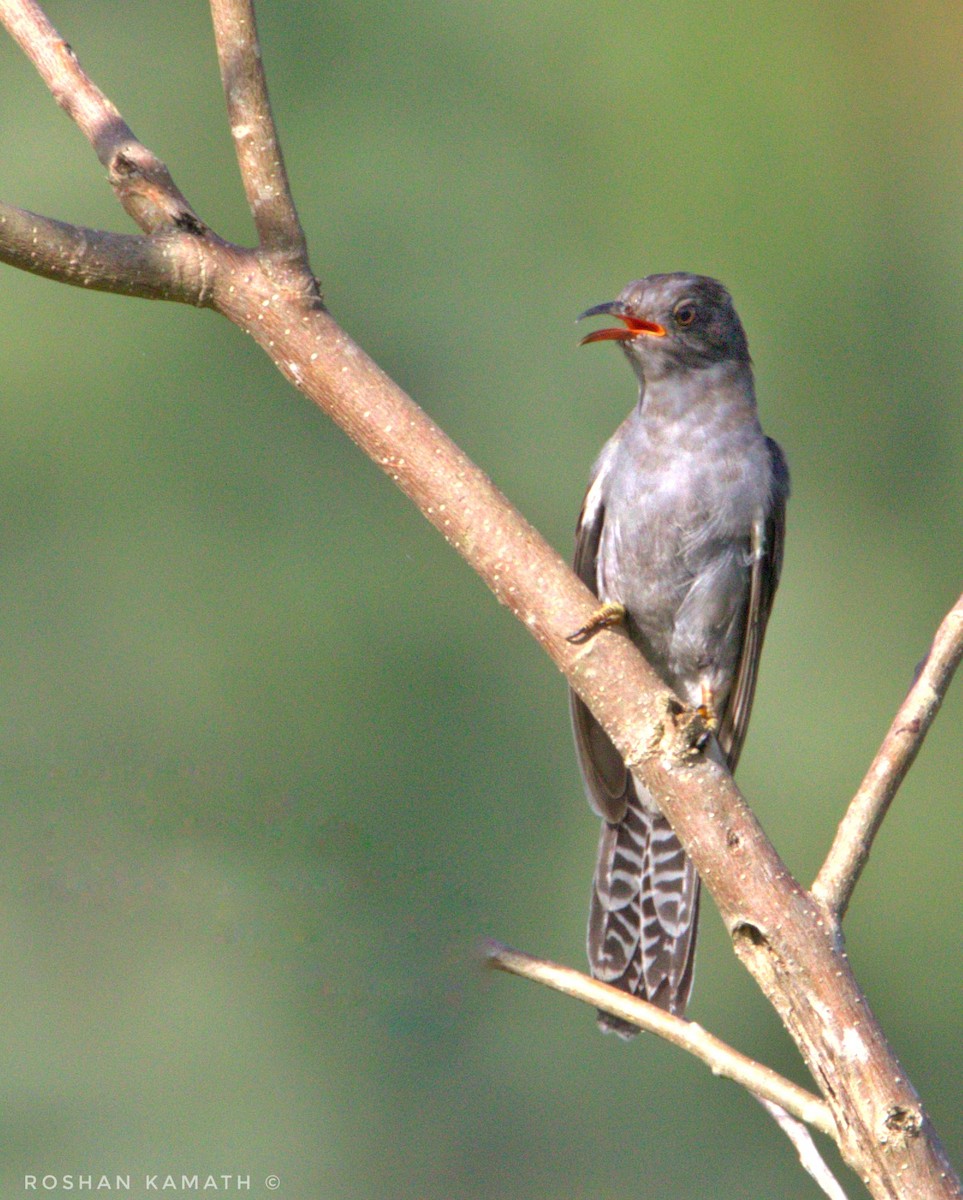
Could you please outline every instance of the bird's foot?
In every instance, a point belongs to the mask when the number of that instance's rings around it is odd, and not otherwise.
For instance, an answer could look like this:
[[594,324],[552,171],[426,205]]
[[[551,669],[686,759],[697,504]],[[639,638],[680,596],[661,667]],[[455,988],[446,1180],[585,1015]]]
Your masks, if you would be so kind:
[[583,644],[600,631],[625,623],[626,609],[620,602],[604,602],[592,615],[588,622],[573,633],[567,636],[567,641],[574,644]]
[[719,724],[714,702],[713,690],[706,684],[702,684],[701,691],[702,703],[696,708],[696,712],[703,721],[710,732],[715,732]]

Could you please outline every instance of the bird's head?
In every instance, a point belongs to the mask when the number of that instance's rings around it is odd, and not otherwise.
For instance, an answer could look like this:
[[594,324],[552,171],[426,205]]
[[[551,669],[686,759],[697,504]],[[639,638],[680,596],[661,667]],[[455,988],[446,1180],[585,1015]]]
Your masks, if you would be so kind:
[[617,340],[642,378],[657,378],[678,370],[703,368],[727,361],[750,363],[747,338],[728,292],[716,279],[684,273],[651,275],[626,286],[616,300],[595,306],[582,313],[578,319],[605,314],[615,317],[622,325],[597,330],[585,336],[580,344],[606,340]]

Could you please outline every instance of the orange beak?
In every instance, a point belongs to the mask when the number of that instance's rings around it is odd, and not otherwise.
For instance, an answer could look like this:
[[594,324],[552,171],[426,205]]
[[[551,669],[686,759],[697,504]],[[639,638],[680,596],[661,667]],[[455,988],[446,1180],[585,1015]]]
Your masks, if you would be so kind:
[[582,338],[579,344],[582,345],[605,340],[627,341],[643,335],[661,337],[666,335],[666,329],[657,323],[628,315],[618,311],[618,302],[610,302],[593,307],[579,315],[579,320],[589,316],[605,314],[614,316],[624,324],[625,328],[613,327],[596,330]]

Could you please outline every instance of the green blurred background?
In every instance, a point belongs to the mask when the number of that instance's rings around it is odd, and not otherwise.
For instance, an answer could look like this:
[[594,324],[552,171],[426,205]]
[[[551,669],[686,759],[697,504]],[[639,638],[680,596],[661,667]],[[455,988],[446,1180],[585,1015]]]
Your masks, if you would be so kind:
[[[750,1097],[654,1039],[602,1039],[583,1006],[479,967],[477,943],[488,935],[579,967],[596,831],[576,775],[560,675],[405,499],[229,325],[207,313],[83,292],[1,270],[0,705],[3,741],[0,1188],[20,1196],[25,1173],[219,1171],[281,1178],[281,1196],[324,1199],[817,1197],[785,1140]],[[633,379],[613,349],[576,350],[575,314],[649,271],[685,269],[721,276],[733,292],[753,345],[765,428],[785,446],[794,473],[787,558],[739,780],[788,863],[807,883],[961,579],[963,396],[963,87],[958,67],[963,11],[956,2],[588,4],[567,2],[358,4],[263,3],[260,30],[292,182],[330,307],[345,326],[462,445],[564,554],[593,456],[633,401]],[[959,830],[962,689],[951,697],[881,836],[847,922],[850,953],[861,980],[957,1161],[963,1149]],[[51,3],[55,23],[207,221],[228,238],[252,239],[225,123],[205,5]],[[0,197],[62,219],[130,231],[94,158],[9,40],[0,41]],[[706,904],[692,1016],[733,1044],[806,1082],[789,1039],[730,953],[715,910]]]

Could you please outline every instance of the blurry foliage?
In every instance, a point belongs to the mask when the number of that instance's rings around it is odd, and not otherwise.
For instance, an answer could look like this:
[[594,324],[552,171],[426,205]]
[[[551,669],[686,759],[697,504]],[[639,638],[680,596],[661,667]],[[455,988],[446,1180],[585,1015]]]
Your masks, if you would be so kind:
[[[573,767],[561,681],[546,659],[375,468],[283,382],[255,348],[208,314],[72,291],[4,269],[0,294],[3,441],[0,445],[0,625],[4,888],[0,1178],[12,1196],[26,1171],[202,1169],[279,1174],[288,1197],[814,1196],[790,1151],[751,1100],[648,1037],[627,1046],[596,1034],[590,1013],[526,985],[482,976],[474,947],[487,933],[578,965],[596,831]],[[740,780],[782,853],[807,882],[960,580],[963,442],[960,7],[943,3],[589,5],[574,3],[287,4],[261,6],[261,34],[288,165],[331,310],[565,552],[592,458],[633,400],[633,381],[617,353],[575,350],[574,314],[648,271],[686,269],[719,275],[732,288],[754,347],[765,427],[786,447],[795,479],[785,571]],[[961,1156],[958,788],[963,762],[960,693],[952,696],[883,833],[847,923],[852,960],[952,1151]],[[50,14],[86,65],[219,233],[249,240],[203,5],[53,3]],[[128,229],[93,157],[9,41],[0,42],[0,192],[5,200],[68,220]],[[749,1052],[803,1079],[787,1037],[732,958],[708,904],[692,1016]]]

